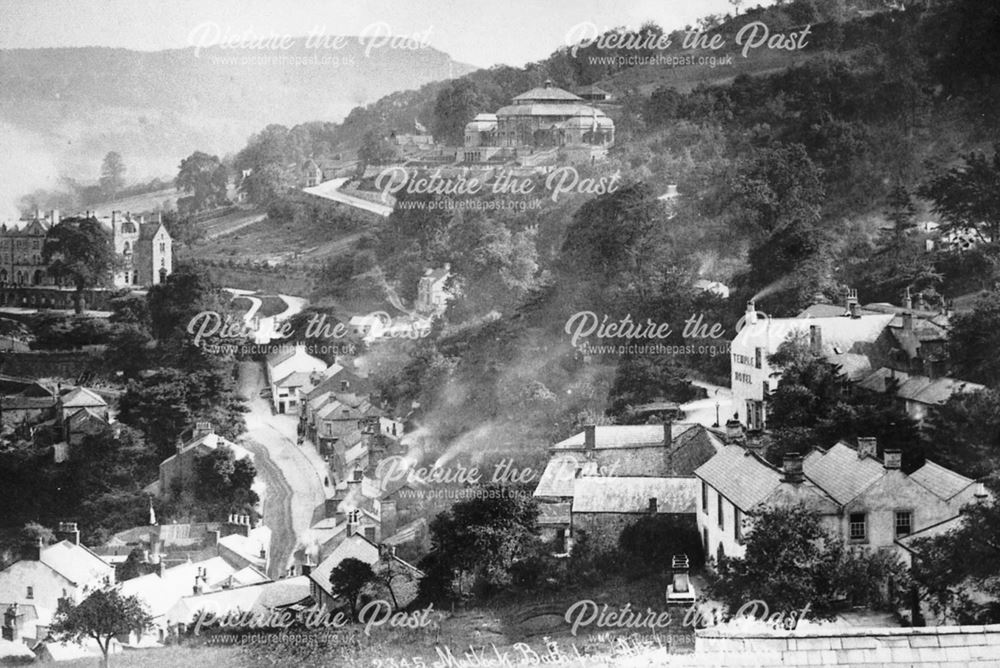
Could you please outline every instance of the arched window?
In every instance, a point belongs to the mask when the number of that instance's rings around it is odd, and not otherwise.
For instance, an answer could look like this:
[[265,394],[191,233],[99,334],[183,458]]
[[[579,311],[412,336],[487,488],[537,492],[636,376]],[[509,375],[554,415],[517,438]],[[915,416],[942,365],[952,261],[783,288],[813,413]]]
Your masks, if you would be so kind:
[[123,251],[122,251],[124,255],[130,255],[132,251],[131,252],[131,247],[129,242],[127,240],[125,243],[124,241]]

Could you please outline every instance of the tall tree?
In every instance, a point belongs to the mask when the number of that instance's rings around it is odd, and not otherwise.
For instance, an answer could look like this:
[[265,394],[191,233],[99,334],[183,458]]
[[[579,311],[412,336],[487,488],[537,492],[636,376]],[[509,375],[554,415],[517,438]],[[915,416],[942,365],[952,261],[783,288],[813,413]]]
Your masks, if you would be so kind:
[[112,640],[119,635],[133,632],[141,633],[151,626],[152,618],[139,598],[134,596],[123,596],[115,589],[95,591],[78,605],[74,605],[61,598],[52,630],[58,634],[78,639],[85,637],[95,639],[102,652],[101,665],[105,668],[109,667],[109,654]]
[[946,229],[975,231],[993,243],[1000,242],[1000,142],[994,146],[994,154],[991,159],[981,152],[973,152],[963,156],[964,164],[938,173],[918,189],[918,195],[932,201],[934,211],[943,217]]
[[457,503],[450,509],[439,514],[430,525],[432,547],[428,557],[420,564],[430,570],[429,577],[421,581],[421,595],[430,600],[446,600],[470,595],[465,585],[471,582],[478,592],[489,592],[504,588],[513,582],[512,570],[516,562],[533,554],[539,541],[537,520],[539,512],[536,502],[530,497],[505,487],[486,486],[482,495]]
[[481,94],[474,82],[465,78],[450,81],[439,93],[435,101],[432,125],[432,132],[436,140],[451,145],[462,146],[465,126],[479,112],[487,110],[485,96]]
[[175,183],[177,188],[191,195],[191,199],[188,208],[190,213],[218,207],[226,201],[226,197],[228,182],[228,171],[217,156],[196,151],[181,161]]
[[115,151],[111,151],[106,154],[103,160],[99,182],[102,193],[108,199],[114,199],[118,193],[125,185],[124,176],[127,170],[121,155]]
[[923,594],[937,613],[957,624],[990,624],[1000,621],[1000,607],[996,602],[1000,594],[1000,523],[1000,480],[994,475],[984,481],[988,496],[963,508],[962,519],[953,529],[941,535],[915,540],[912,546],[916,555],[913,561],[914,579]]
[[65,219],[53,227],[47,234],[43,248],[43,259],[48,265],[48,273],[57,278],[69,281],[76,286],[74,301],[76,313],[81,314],[84,309],[84,291],[108,281],[116,263],[116,257],[110,232],[95,218],[74,217]]
[[953,394],[944,404],[933,407],[929,419],[930,440],[934,448],[932,456],[936,461],[966,475],[980,477],[1000,468],[1000,393],[994,390]]
[[996,346],[1000,345],[1000,291],[993,290],[983,294],[977,299],[971,312],[956,315],[952,321],[952,330],[949,341],[951,357],[956,377],[985,384],[994,387],[1000,387],[1000,358],[995,354]]
[[366,587],[376,580],[376,575],[369,564],[352,557],[348,557],[339,563],[332,571],[329,578],[332,591],[338,596],[342,597],[348,602],[353,620],[358,621],[358,604],[360,596]]

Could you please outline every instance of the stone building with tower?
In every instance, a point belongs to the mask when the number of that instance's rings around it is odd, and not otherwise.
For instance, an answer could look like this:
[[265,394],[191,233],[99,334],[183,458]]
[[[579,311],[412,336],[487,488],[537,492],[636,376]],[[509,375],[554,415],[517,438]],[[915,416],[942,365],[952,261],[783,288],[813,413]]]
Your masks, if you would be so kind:
[[[43,215],[37,211],[33,218],[14,224],[0,226],[0,305],[65,308],[72,308],[72,293],[75,288],[69,281],[49,276],[43,256],[44,244],[50,230],[60,222],[60,212],[55,210]],[[96,218],[110,234],[118,263],[102,288],[143,288],[162,283],[173,270],[172,240],[160,216],[154,221],[147,221],[145,217],[114,211],[110,216]],[[83,217],[94,217],[92,212],[85,212]]]

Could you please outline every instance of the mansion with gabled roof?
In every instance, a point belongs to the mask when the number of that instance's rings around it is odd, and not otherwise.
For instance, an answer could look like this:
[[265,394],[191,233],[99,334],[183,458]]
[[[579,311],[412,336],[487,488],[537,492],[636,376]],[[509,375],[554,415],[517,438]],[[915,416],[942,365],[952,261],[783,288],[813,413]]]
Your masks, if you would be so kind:
[[[111,235],[115,252],[121,260],[107,286],[116,288],[146,287],[163,282],[172,271],[172,238],[160,219],[148,223],[144,217],[114,211],[111,216],[97,219]],[[59,211],[52,211],[46,217],[36,213],[34,218],[25,222],[19,227],[0,225],[0,286],[15,288],[71,288],[69,284],[49,275],[43,259],[44,242],[51,228],[60,222]]]
[[532,89],[513,98],[512,104],[499,109],[494,113],[480,113],[465,127],[463,157],[464,162],[483,162],[492,160],[515,159],[545,149],[561,149],[576,159],[588,160],[604,156],[614,142],[615,122],[600,109],[590,105],[586,99],[570,92],[556,87],[549,80],[541,87]]

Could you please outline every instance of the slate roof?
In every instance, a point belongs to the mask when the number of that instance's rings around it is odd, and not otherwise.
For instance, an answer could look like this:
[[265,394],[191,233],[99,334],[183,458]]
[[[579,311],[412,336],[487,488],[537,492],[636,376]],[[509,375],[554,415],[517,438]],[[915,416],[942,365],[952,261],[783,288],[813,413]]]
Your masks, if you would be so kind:
[[552,101],[581,102],[582,98],[566,90],[551,85],[548,81],[546,86],[538,87],[529,90],[514,97],[513,101],[517,103],[521,102]]
[[694,478],[607,477],[603,476],[583,476],[577,480],[572,505],[572,513],[643,513],[648,511],[650,498],[657,498],[657,514],[696,513],[700,482]]
[[167,614],[167,624],[188,623],[199,610],[213,610],[221,616],[230,611],[240,611],[246,613],[257,613],[298,603],[306,599],[310,593],[309,579],[305,576],[294,577],[197,595],[185,596],[170,608]]
[[19,395],[8,396],[0,397],[0,407],[4,410],[42,410],[51,408],[56,404],[56,399],[52,397],[31,397]]
[[813,450],[803,460],[803,470],[806,477],[831,496],[837,503],[844,505],[885,475],[886,471],[881,461],[870,457],[859,458],[857,451],[844,443],[840,441],[827,451]]
[[[595,449],[610,448],[656,447],[664,447],[664,433],[662,423],[652,425],[599,425],[595,427]],[[585,443],[585,432],[581,431],[551,447],[552,451],[565,450],[583,451]],[[692,423],[673,423],[671,432],[672,440],[676,441],[685,432],[698,426]]]
[[859,387],[877,392],[886,392],[886,379],[895,378],[898,383],[896,395],[902,399],[930,405],[939,405],[944,403],[955,393],[980,391],[986,389],[982,384],[945,377],[933,379],[927,376],[909,374],[891,369],[886,367],[882,367],[866,377],[858,383]]
[[289,374],[274,384],[278,387],[289,388],[302,387],[307,385],[311,385],[310,374],[306,372],[298,371]]
[[106,407],[107,403],[102,397],[87,388],[77,387],[72,390],[63,396],[61,400],[63,407],[69,408],[72,407],[82,407],[101,406]]
[[695,471],[695,475],[710,485],[736,506],[746,512],[757,506],[770,496],[781,481],[781,472],[763,461],[750,451],[735,445],[729,445],[724,447],[712,458]]
[[930,461],[926,461],[922,467],[910,474],[910,479],[916,482],[944,500],[949,500],[975,483],[975,481],[960,474]]
[[576,475],[585,460],[585,456],[581,453],[571,452],[562,452],[554,455],[546,465],[534,492],[534,496],[551,497],[573,497]]
[[85,547],[64,540],[42,549],[40,553],[40,561],[75,584],[83,584],[91,580],[102,578],[107,575],[113,575],[113,569],[107,562]]

